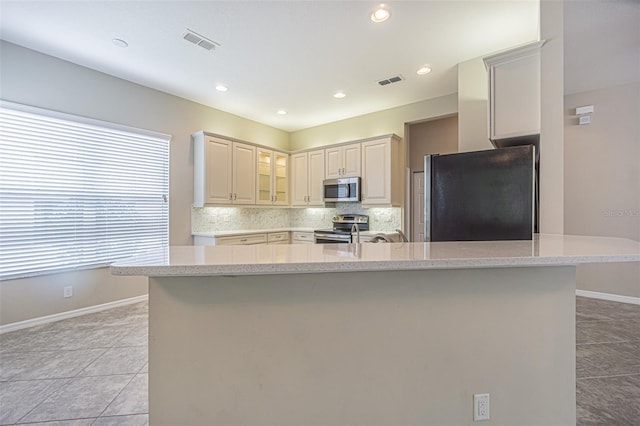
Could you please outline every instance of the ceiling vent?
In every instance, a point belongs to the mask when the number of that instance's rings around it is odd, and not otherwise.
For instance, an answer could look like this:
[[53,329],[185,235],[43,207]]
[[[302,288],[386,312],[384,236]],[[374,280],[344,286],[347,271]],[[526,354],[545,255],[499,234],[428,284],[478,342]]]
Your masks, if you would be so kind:
[[400,75],[397,75],[392,77],[387,78],[377,81],[377,82],[380,86],[384,86],[390,84],[399,82],[405,79]]
[[207,50],[215,50],[215,48],[220,46],[220,44],[201,35],[187,28],[183,35],[183,39],[184,39],[190,42]]

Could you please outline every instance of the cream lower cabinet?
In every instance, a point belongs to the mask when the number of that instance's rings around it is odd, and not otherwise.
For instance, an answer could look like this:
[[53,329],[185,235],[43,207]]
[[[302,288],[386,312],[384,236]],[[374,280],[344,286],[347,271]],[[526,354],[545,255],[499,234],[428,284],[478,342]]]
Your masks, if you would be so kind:
[[289,154],[258,148],[256,151],[257,165],[256,204],[273,205],[288,205],[288,164]]
[[291,206],[324,206],[323,197],[323,185],[325,165],[325,155],[324,150],[318,150],[291,155]]
[[325,178],[328,179],[344,177],[358,177],[361,173],[361,144],[358,143],[338,146],[325,149]]
[[194,206],[201,207],[207,204],[212,205],[248,205],[255,204],[256,148],[253,146],[225,139],[202,132],[192,135],[194,143]]
[[362,206],[402,206],[404,193],[404,171],[399,138],[393,135],[386,137],[362,142],[362,175],[361,200]]
[[298,231],[293,231],[292,234],[292,243],[295,244],[306,244],[310,243],[313,244],[314,242],[314,233],[312,232]]
[[194,245],[249,245],[272,244],[288,244],[290,241],[290,231],[278,231],[280,232],[256,233],[252,233],[236,235],[220,236],[219,237],[198,235],[194,236]]
[[268,237],[267,233],[256,233],[254,234],[247,234],[224,236],[217,237],[209,236],[194,236],[194,245],[243,245],[268,244]]
[[270,244],[289,244],[290,242],[290,232],[286,231],[281,231],[283,232],[271,232],[267,234],[267,243]]

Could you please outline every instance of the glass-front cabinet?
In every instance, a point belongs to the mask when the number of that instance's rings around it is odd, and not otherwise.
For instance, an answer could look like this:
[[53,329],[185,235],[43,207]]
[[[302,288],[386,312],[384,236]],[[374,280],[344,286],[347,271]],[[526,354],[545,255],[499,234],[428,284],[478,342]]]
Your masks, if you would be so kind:
[[288,205],[288,159],[289,155],[284,153],[258,148],[257,151],[257,183],[256,204],[284,205]]

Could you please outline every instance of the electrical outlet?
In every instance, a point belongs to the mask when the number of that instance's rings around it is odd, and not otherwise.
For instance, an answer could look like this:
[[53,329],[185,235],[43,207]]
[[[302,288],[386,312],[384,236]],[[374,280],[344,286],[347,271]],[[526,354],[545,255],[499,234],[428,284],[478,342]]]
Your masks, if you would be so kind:
[[490,394],[486,393],[487,394],[474,394],[474,421],[489,420],[490,418]]
[[72,286],[68,286],[63,288],[63,292],[64,298],[68,298],[72,297]]

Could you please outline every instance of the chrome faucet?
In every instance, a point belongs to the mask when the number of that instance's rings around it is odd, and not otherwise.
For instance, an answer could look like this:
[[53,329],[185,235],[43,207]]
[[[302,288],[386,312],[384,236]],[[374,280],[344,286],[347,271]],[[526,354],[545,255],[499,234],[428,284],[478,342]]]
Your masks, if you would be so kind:
[[360,229],[358,224],[356,223],[354,223],[351,228],[351,233],[353,234],[355,229],[356,235],[356,243],[359,244],[360,242]]

